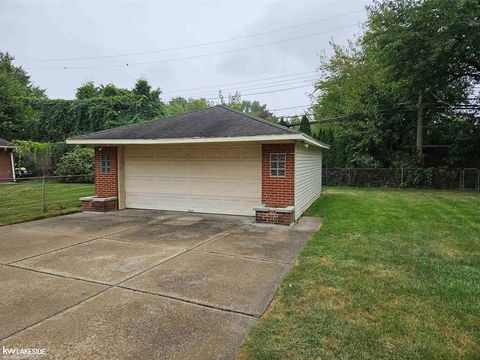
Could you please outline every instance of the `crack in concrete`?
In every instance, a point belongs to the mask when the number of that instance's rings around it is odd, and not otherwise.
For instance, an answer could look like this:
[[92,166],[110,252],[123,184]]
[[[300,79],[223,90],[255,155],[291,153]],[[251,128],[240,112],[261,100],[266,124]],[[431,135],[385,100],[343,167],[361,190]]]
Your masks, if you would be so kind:
[[[98,236],[94,236],[93,238],[86,238],[86,240],[73,244],[68,245],[63,247],[57,248],[44,252],[3,264],[5,265],[11,265],[19,262],[37,257],[66,249],[93,241],[105,238],[111,240],[117,240],[109,238],[109,236],[120,234],[127,231],[146,225],[144,224],[140,224],[116,231],[103,234]],[[26,228],[22,227],[22,229],[28,230],[49,232],[52,233],[65,235],[70,236],[76,236],[75,234],[59,232],[51,231],[42,229]],[[163,220],[157,220],[146,223],[148,224],[155,223],[156,221],[160,222]],[[177,215],[179,216],[174,216],[174,218],[181,216],[182,215]]]
[[[192,250],[207,243],[227,234],[231,231],[245,225],[245,223],[241,223],[221,233],[213,235],[202,242],[186,250],[137,273],[124,279],[117,283],[113,284],[104,283],[92,280],[63,275],[29,268],[25,268],[14,264],[27,258],[7,264],[2,265],[18,269],[40,273],[45,275],[54,276],[75,281],[82,281],[99,285],[105,286],[106,288],[72,305],[62,309],[47,317],[14,332],[0,339],[1,342],[23,331],[27,330],[44,322],[54,317],[74,308],[98,296],[111,289],[115,288],[148,294],[190,304],[204,307],[215,310],[238,314],[239,315],[257,318],[257,316],[239,311],[217,307],[171,296],[157,294],[146,291],[130,288],[126,286],[122,286],[121,283],[125,282],[148,271]],[[68,248],[105,237],[103,234],[102,236],[87,240],[81,243],[70,245],[61,249],[57,249],[29,257],[30,258],[50,253]],[[143,225],[140,225],[109,234],[111,235],[132,229]],[[183,216],[181,215],[175,217]]]

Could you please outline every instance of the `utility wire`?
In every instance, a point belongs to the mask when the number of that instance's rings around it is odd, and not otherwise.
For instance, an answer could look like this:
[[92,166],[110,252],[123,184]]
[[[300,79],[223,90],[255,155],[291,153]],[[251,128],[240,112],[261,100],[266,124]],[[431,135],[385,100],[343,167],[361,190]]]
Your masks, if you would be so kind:
[[[203,97],[218,94],[219,91],[224,92],[239,92],[245,90],[247,91],[265,89],[282,86],[288,85],[301,84],[305,84],[310,81],[310,83],[314,79],[301,79],[299,80],[293,80],[278,82],[268,84],[258,84],[240,87],[229,88],[225,88],[212,91],[212,90],[204,92],[196,93],[185,95],[183,97],[191,98],[192,97],[199,97],[197,96]],[[164,94],[167,95],[169,94]]]
[[[324,123],[328,123],[346,120],[360,120],[360,118],[369,115],[364,113],[354,113],[350,114],[328,118],[309,121],[310,124]],[[452,109],[471,110],[480,109],[480,105],[468,107],[466,108],[462,106],[456,105],[451,105]],[[396,106],[405,107],[416,107],[416,105],[412,103],[407,102],[405,103],[400,103]],[[386,112],[398,110],[398,108],[389,108],[387,109],[381,109],[378,113],[382,114]],[[299,117],[305,115],[316,115],[311,113],[306,113],[301,115],[281,116],[285,118],[290,118]],[[301,123],[294,123],[290,124],[285,125],[289,127],[299,126]]]
[[277,41],[247,47],[239,48],[204,54],[196,55],[174,58],[170,58],[159,60],[119,64],[103,65],[70,66],[56,67],[33,67],[28,69],[33,70],[61,70],[84,69],[103,68],[126,67],[132,66],[156,64],[160,63],[177,61],[201,58],[238,52],[255,49],[288,42],[318,36],[322,34],[329,33],[334,31],[346,29],[354,26],[358,26],[358,23],[314,33],[294,37]]
[[[247,96],[263,94],[279,92],[302,88],[311,87],[311,85],[302,85],[304,86],[299,86],[286,88],[268,91],[258,92],[253,93],[241,94],[242,97]],[[217,97],[213,98],[208,98],[205,100],[216,100],[221,99],[220,97]]]
[[[173,90],[167,91],[164,93],[173,94],[171,93],[185,92],[197,90],[207,89],[214,88],[219,88],[223,86],[227,86],[234,85],[243,84],[261,81],[268,80],[283,78],[290,77],[295,77],[299,76],[302,77],[307,75],[311,75],[315,73],[315,71],[312,71],[308,72],[294,73],[292,74],[275,76],[255,79],[245,81],[237,82],[226,83],[201,87],[184,89],[178,90]],[[302,76],[299,75],[304,75]]]
[[299,24],[273,29],[266,31],[227,39],[219,40],[196,44],[188,45],[177,47],[154,50],[110,55],[93,56],[83,57],[60,58],[38,59],[27,59],[21,61],[23,62],[44,62],[67,61],[77,61],[112,58],[160,53],[179,50],[183,50],[193,48],[203,47],[211,45],[224,43],[261,36],[281,31],[297,28],[319,23],[320,22],[331,20],[358,13],[365,11],[363,9],[341,14],[334,16],[311,21]]
[[[309,107],[313,104],[306,104],[304,105],[300,105],[287,107],[281,108],[270,109],[270,111],[275,111],[291,109],[298,108],[307,107],[307,106]],[[282,116],[281,114],[280,116]]]

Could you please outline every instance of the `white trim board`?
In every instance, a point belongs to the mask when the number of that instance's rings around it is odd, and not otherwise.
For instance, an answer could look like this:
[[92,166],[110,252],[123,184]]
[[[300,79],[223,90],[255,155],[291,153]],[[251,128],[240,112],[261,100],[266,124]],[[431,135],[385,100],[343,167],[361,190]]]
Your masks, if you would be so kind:
[[287,141],[302,141],[313,146],[327,149],[330,147],[310,137],[303,134],[290,134],[288,135],[275,135],[253,136],[229,137],[205,138],[181,138],[159,139],[91,139],[71,138],[66,140],[67,144],[103,145],[144,144],[180,144],[203,143],[218,143],[241,142],[254,142]]

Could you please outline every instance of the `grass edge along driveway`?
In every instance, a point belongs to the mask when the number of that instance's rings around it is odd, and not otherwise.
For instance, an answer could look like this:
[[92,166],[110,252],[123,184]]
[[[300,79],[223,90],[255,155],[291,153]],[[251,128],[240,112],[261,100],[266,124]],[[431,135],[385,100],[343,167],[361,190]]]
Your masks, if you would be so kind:
[[328,188],[324,196],[312,205],[308,215],[324,216],[324,225],[305,246],[296,265],[286,277],[271,307],[253,329],[237,357],[241,359],[304,359],[309,358],[334,359],[479,359],[480,353],[480,194],[437,191],[343,188]]

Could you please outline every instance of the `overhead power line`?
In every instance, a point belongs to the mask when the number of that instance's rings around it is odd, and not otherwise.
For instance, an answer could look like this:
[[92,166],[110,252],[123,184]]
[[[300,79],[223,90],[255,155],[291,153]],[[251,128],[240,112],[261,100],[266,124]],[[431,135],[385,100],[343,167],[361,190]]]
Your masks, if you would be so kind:
[[309,81],[313,83],[313,79],[299,79],[295,80],[291,80],[271,83],[259,84],[238,87],[226,88],[220,88],[217,90],[210,90],[205,92],[201,92],[185,95],[183,96],[188,98],[193,97],[204,96],[202,97],[218,94],[219,91],[226,92],[236,92],[257,90],[264,89],[272,88],[282,86],[298,84],[308,84]]
[[69,70],[82,69],[105,68],[123,67],[154,64],[201,58],[238,52],[266,47],[273,45],[290,42],[302,39],[314,37],[323,34],[358,26],[358,23],[348,25],[324,31],[303,35],[281,40],[247,47],[233,49],[210,53],[182,57],[148,61],[119,64],[101,65],[70,66],[45,67],[29,68],[31,70]]
[[282,75],[269,77],[247,80],[246,81],[234,82],[226,83],[201,87],[192,88],[177,90],[173,90],[167,91],[164,93],[172,94],[170,93],[184,92],[198,90],[214,88],[221,88],[219,87],[234,85],[243,84],[262,81],[289,77],[296,77],[302,75],[301,77],[306,75],[310,75],[315,73],[315,71],[312,71],[308,72],[304,72]]
[[[299,86],[286,88],[273,90],[269,91],[258,92],[243,94],[241,94],[242,97],[247,96],[263,94],[279,92],[297,89],[309,87],[311,87],[311,85],[302,85],[304,86]],[[216,100],[220,99],[220,97],[217,97],[213,98],[208,98],[205,100]]]
[[[306,104],[304,105],[300,105],[287,107],[281,108],[270,109],[270,111],[277,111],[290,109],[299,108],[308,107],[306,106],[310,107],[312,105],[310,104]],[[281,114],[280,116],[282,116]]]
[[[335,122],[343,120],[359,119],[360,117],[364,117],[368,115],[364,113],[351,113],[353,114],[348,114],[334,117],[309,121],[310,124],[325,123]],[[382,114],[394,110],[398,110],[399,108],[406,107],[417,106],[410,102],[404,102],[396,104],[394,108],[388,108],[379,110],[378,113]],[[288,127],[299,126],[300,123],[287,124]],[[307,115],[315,115],[313,114],[304,114]]]
[[365,11],[362,9],[325,18],[315,20],[299,24],[272,29],[267,31],[250,34],[242,36],[219,40],[201,43],[169,48],[138,52],[132,52],[128,53],[107,55],[91,56],[80,57],[60,58],[34,59],[30,59],[20,60],[23,62],[44,62],[67,61],[78,61],[113,58],[132,56],[153,54],[201,47],[246,39],[296,28],[303,27],[338,18],[358,13]]

